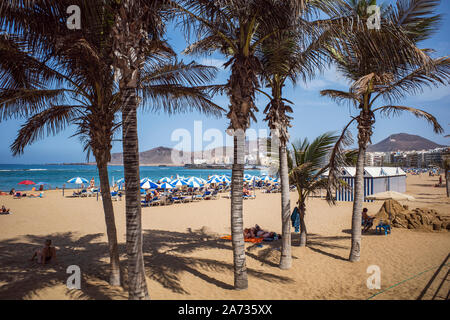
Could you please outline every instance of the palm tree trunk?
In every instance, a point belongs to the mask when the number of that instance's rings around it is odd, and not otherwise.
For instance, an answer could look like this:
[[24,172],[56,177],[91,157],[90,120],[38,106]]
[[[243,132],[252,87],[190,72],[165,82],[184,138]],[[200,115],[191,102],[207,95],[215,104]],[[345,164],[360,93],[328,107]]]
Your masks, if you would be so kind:
[[279,150],[280,156],[280,168],[281,190],[281,209],[282,231],[282,245],[280,262],[279,267],[282,269],[287,269],[291,268],[292,263],[291,248],[291,231],[290,227],[291,225],[290,215],[291,217],[290,206],[290,202],[289,179],[288,168],[287,155],[286,142],[281,138]]
[[231,202],[231,229],[234,266],[234,288],[240,290],[248,288],[248,283],[245,254],[245,246],[243,230],[243,183],[244,167],[245,145],[245,133],[241,137],[239,133],[235,133],[234,140],[234,157],[232,169]]
[[112,202],[110,191],[109,178],[107,164],[105,161],[97,161],[97,166],[99,173],[101,192],[107,232],[109,250],[111,271],[109,283],[114,286],[120,286],[120,263],[118,249],[117,233],[116,229],[114,212]]
[[129,300],[149,299],[149,296],[146,283],[142,246],[143,241],[142,236],[139,169],[139,156],[138,145],[137,122],[137,104],[136,89],[127,87],[123,89],[122,117],[123,143],[123,159],[126,194],[126,238],[128,261],[128,274]]
[[450,176],[448,168],[444,169],[446,170],[445,174],[446,184],[446,191],[447,197],[450,197],[450,186],[449,179],[450,181]]
[[304,216],[305,218],[306,208],[304,203],[300,203],[298,207],[299,211],[300,221],[300,247],[305,247],[307,243],[307,230],[305,221]]
[[355,184],[354,197],[352,217],[352,233],[351,248],[349,260],[353,262],[359,261],[360,257],[361,239],[362,208],[363,204],[364,197],[364,193],[363,189],[364,185],[364,163],[365,159],[366,147],[361,145],[359,148],[357,162],[356,167]]

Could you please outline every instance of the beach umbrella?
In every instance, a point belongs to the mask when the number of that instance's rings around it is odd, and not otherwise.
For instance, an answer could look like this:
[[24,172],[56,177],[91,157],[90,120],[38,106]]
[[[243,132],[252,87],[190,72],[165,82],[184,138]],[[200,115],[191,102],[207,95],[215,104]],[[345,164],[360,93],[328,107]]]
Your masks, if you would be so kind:
[[193,188],[198,188],[202,187],[203,184],[201,184],[195,181],[196,180],[190,180],[192,181],[188,182],[187,186]]
[[141,178],[140,183],[143,183],[147,181],[153,181],[147,177],[146,177],[142,179]]
[[207,180],[200,177],[198,178],[200,181],[200,183],[205,184],[207,183]]
[[125,183],[125,179],[123,178],[122,178],[118,180],[117,179],[116,184],[120,185],[119,184]]
[[168,177],[164,177],[162,178],[157,182],[162,183],[169,183],[173,180],[172,179]]
[[227,184],[231,182],[231,179],[227,176],[223,175],[221,178],[222,182],[228,183]]
[[208,180],[207,183],[209,184],[213,184],[220,183],[223,181],[219,178],[221,177],[216,176],[218,177],[213,177]]
[[159,185],[149,180],[146,181],[140,184],[140,188],[145,189],[154,189],[159,188]]
[[190,177],[185,181],[189,183],[193,181],[199,184],[203,184],[204,179],[203,179],[193,176],[194,177]]
[[184,180],[180,179],[176,179],[169,183],[174,187],[180,187],[184,185],[188,185],[188,183]]
[[90,182],[86,179],[81,177],[75,177],[73,178],[68,180],[67,183],[82,184],[87,184]]
[[172,189],[174,188],[170,183],[164,182],[166,183],[162,183],[159,187],[159,188],[166,189]]
[[24,185],[32,185],[36,183],[30,180],[25,180],[20,182],[17,184]]
[[[416,199],[412,196],[394,191],[385,191],[387,192],[383,192],[370,195],[365,197],[368,200],[385,200],[408,201],[412,201]],[[390,204],[389,205],[389,221],[391,225],[391,219],[392,219],[391,215],[391,211]]]
[[400,201],[405,200],[412,201],[416,199],[412,196],[394,191],[385,191],[387,192],[383,192],[374,194],[367,196],[366,197],[367,200],[393,200]]
[[261,180],[264,182],[270,182],[273,180],[268,176],[264,176],[260,178],[262,179]]

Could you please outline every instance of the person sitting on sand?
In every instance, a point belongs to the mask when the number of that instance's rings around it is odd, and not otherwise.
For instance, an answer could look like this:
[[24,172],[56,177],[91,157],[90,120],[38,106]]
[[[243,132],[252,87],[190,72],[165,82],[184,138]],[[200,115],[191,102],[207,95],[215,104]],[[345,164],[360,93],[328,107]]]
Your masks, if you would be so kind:
[[363,208],[362,215],[363,222],[364,228],[362,232],[366,232],[371,228],[373,224],[373,219],[374,221],[375,217],[372,217],[367,214],[368,210],[367,208]]
[[9,193],[10,195],[14,195],[16,191],[14,190],[16,189],[12,188]]
[[34,261],[34,258],[37,257],[38,259],[38,263],[43,264],[45,264],[51,262],[55,262],[56,264],[56,251],[55,247],[51,247],[52,240],[48,239],[45,241],[45,245],[44,248],[36,250],[33,255],[30,261]]
[[243,195],[248,196],[250,196],[251,195],[250,191],[246,188],[244,186],[243,191]]
[[8,214],[10,213],[10,209],[9,208],[7,209],[3,204],[0,212],[2,214]]

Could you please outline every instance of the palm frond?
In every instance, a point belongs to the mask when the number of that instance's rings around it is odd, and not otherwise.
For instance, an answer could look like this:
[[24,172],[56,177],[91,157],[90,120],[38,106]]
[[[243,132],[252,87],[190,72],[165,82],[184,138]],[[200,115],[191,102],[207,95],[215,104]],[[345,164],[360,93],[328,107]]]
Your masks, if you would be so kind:
[[384,115],[388,117],[392,115],[398,115],[403,112],[406,111],[411,113],[418,118],[425,119],[428,123],[432,125],[435,133],[441,134],[445,131],[434,116],[427,112],[422,110],[410,107],[404,106],[397,106],[389,105],[374,109],[373,112],[380,111]]
[[55,105],[29,118],[19,131],[14,141],[10,147],[13,155],[17,155],[23,153],[25,147],[30,144],[46,135],[55,135],[65,128],[77,115],[77,106],[61,105]]

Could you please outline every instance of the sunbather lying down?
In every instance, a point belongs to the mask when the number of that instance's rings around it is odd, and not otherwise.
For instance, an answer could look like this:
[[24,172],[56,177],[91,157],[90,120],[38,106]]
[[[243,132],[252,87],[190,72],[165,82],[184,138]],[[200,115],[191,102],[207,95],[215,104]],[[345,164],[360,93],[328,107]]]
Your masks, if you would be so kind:
[[245,239],[250,238],[274,238],[276,235],[279,239],[282,237],[274,232],[269,232],[264,230],[260,228],[260,226],[256,224],[255,227],[249,228],[244,229],[244,237]]
[[56,263],[56,251],[55,247],[51,247],[51,240],[47,239],[45,242],[44,248],[36,250],[33,255],[31,259],[33,262],[36,256],[38,259],[38,263],[40,264],[44,264],[52,262]]

